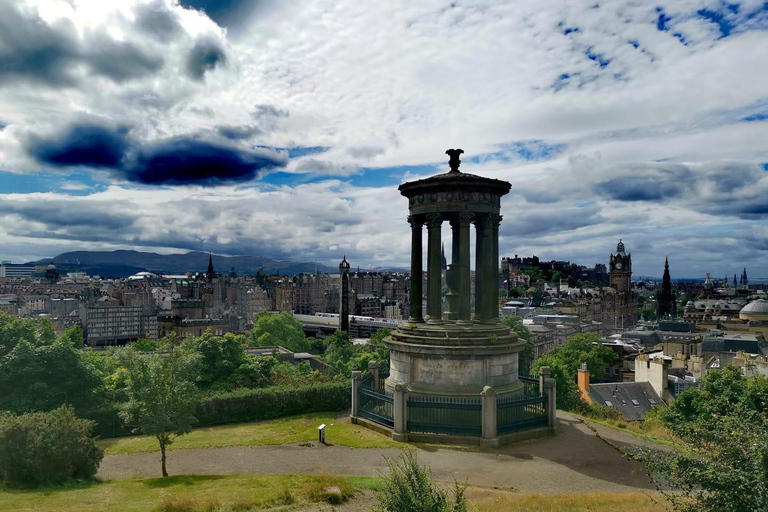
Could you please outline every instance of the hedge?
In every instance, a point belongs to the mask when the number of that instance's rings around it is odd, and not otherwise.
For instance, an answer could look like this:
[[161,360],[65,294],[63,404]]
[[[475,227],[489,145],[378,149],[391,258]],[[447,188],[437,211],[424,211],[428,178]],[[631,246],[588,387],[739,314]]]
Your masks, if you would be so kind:
[[[351,386],[346,383],[319,383],[296,388],[276,387],[249,389],[245,388],[229,392],[221,392],[205,396],[198,406],[195,416],[198,421],[197,427],[206,427],[218,425],[266,420],[306,413],[349,409],[351,405]],[[130,427],[124,426],[118,415],[121,405],[102,408],[82,415],[96,422],[94,433],[101,437],[113,437],[132,434]]]

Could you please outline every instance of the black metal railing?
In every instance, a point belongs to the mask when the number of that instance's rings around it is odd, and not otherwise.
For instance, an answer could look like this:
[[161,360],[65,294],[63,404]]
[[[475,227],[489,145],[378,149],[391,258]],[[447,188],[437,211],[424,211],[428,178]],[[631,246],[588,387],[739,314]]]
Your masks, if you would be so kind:
[[497,433],[502,434],[533,429],[541,427],[546,427],[548,424],[547,405],[547,399],[546,395],[538,395],[540,396],[516,397],[502,397],[497,399]]
[[385,390],[383,385],[384,381],[384,377],[380,378],[379,387],[374,386],[372,375],[368,374],[361,382],[359,388],[359,397],[358,412],[359,416],[389,428],[393,428],[393,411],[394,403],[393,394]]
[[526,397],[536,397],[541,396],[539,383],[538,379],[536,379],[524,376],[519,377],[520,382],[522,382],[524,387],[524,391],[523,395]]
[[439,434],[470,436],[482,436],[482,402],[480,397],[463,397],[459,398],[449,397],[415,396],[409,396],[407,404],[408,413],[407,430],[414,433]]

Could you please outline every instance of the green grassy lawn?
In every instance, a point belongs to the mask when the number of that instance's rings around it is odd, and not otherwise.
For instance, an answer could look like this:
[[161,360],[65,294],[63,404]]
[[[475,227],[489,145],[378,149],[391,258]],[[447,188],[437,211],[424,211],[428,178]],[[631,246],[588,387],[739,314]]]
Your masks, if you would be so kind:
[[261,476],[180,476],[164,478],[119,480],[100,483],[85,483],[56,488],[33,490],[0,490],[0,511],[27,512],[84,512],[88,511],[141,512],[149,511],[170,512],[193,512],[242,511],[265,509],[283,509],[287,506],[321,502],[322,490],[331,486],[337,487],[349,495],[361,490],[375,488],[377,478],[291,475],[265,475]]
[[[170,450],[217,447],[240,446],[253,447],[286,444],[292,444],[317,440],[317,426],[323,423],[327,424],[326,431],[326,443],[357,448],[368,448],[407,447],[407,445],[395,442],[383,435],[357,425],[350,424],[347,418],[335,418],[333,413],[315,413],[274,420],[197,429],[186,435],[180,437],[170,446]],[[151,436],[133,436],[129,437],[103,439],[96,442],[109,455],[159,451],[157,441]]]
[[[360,491],[377,489],[381,479],[373,477],[312,476],[298,475],[263,475],[258,476],[180,476],[164,478],[147,478],[77,484],[56,488],[32,490],[0,490],[0,512],[146,512],[243,512],[260,510],[283,511],[312,504],[319,510],[333,510],[322,493],[330,487],[336,487],[346,496],[354,500]],[[515,511],[526,512],[642,512],[659,510],[664,499],[657,493],[579,493],[544,495],[522,493],[506,490],[471,487],[466,490],[471,512]],[[375,506],[375,498],[369,495],[360,505]]]

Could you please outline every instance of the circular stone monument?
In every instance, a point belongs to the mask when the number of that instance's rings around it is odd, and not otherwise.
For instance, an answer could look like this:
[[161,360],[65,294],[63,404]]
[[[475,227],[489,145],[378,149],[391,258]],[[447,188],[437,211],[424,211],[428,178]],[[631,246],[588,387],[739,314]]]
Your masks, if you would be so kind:
[[[409,201],[409,220],[412,230],[410,313],[409,321],[400,325],[384,342],[390,350],[390,373],[385,383],[386,390],[393,391],[399,384],[410,394],[458,397],[479,395],[487,385],[492,387],[497,395],[522,395],[523,384],[518,379],[518,355],[525,343],[499,320],[499,259],[498,238],[501,197],[510,191],[511,183],[459,172],[461,149],[446,150],[449,157],[450,172],[403,184],[398,189]],[[446,271],[445,280],[448,288],[443,309],[441,273],[442,269],[441,230],[442,222],[448,222],[452,229],[452,261]],[[427,309],[425,318],[422,309],[422,234],[424,224],[427,228],[428,243],[427,268]],[[474,293],[474,310],[472,309],[470,259],[470,227],[473,223],[476,231]]]

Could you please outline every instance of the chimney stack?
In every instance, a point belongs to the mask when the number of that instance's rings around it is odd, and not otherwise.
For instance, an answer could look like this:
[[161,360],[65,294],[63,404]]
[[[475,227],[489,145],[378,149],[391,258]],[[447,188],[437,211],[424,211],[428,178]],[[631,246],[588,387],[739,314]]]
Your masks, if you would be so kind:
[[589,403],[592,403],[588,393],[589,389],[589,381],[590,383],[589,371],[585,362],[583,362],[580,367],[578,371],[578,387],[583,399]]

